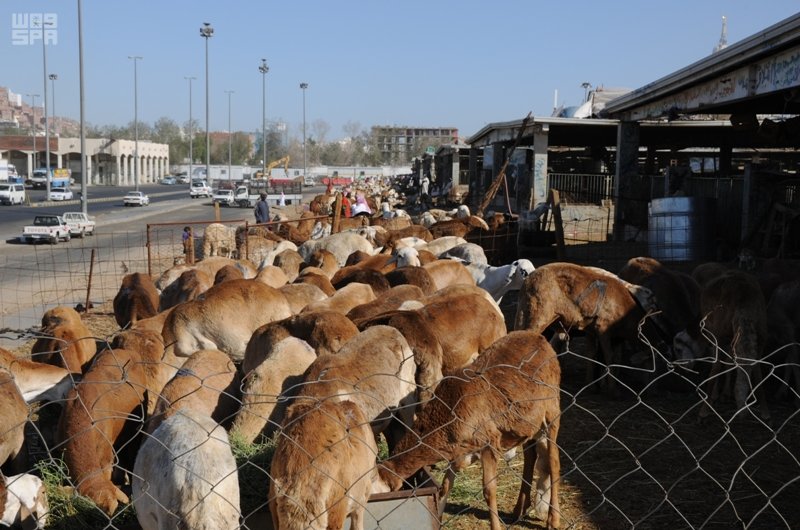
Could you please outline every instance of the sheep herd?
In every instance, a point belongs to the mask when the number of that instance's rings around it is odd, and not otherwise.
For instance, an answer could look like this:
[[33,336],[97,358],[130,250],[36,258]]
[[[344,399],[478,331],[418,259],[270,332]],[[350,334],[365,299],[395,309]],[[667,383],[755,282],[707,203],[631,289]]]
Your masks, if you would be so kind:
[[[526,259],[490,266],[482,248],[463,239],[470,230],[486,230],[486,221],[467,214],[424,226],[409,221],[404,227],[360,226],[312,239],[313,224],[283,222],[283,227],[233,235],[232,243],[252,259],[210,255],[192,264],[177,265],[154,279],[140,272],[126,275],[112,304],[119,330],[108,344],[97,344],[78,313],[65,306],[46,311],[30,361],[0,349],[0,414],[7,428],[0,438],[2,523],[45,527],[49,515],[44,485],[25,460],[24,431],[37,402],[60,403],[59,422],[52,427],[51,453],[64,459],[73,487],[109,516],[131,503],[141,528],[238,528],[242,523],[239,476],[230,440],[275,442],[268,479],[259,487],[275,528],[341,528],[349,516],[352,528],[363,528],[369,495],[411,487],[419,469],[444,461],[450,464],[441,488],[444,498],[462,469],[478,458],[483,470],[483,489],[492,530],[502,528],[495,490],[499,455],[521,446],[525,463],[513,519],[534,515],[558,529],[562,515],[559,508],[560,465],[558,444],[562,374],[557,349],[568,333],[585,332],[588,346],[587,383],[593,380],[592,368],[603,364],[611,371],[633,357],[620,346],[641,347],[643,334],[672,362],[690,366],[699,358],[715,355],[703,415],[728,394],[741,411],[756,402],[760,419],[770,421],[760,361],[774,339],[798,342],[800,281],[791,267],[760,277],[734,268],[701,266],[692,274],[677,272],[650,258],[633,258],[616,274],[599,268],[556,262],[535,267]],[[518,291],[515,318],[507,322],[499,305],[508,291]],[[784,377],[798,385],[797,351],[788,350],[790,372]],[[613,375],[602,391],[619,396]],[[725,355],[710,352],[709,332]],[[731,370],[730,381],[714,375]]]

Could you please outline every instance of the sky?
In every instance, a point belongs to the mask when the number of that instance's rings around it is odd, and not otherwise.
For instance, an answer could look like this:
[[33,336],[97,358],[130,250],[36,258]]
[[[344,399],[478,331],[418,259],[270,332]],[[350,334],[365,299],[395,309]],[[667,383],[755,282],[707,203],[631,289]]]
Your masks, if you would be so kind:
[[[798,12],[799,0],[623,0],[617,1],[459,0],[343,0],[335,3],[328,0],[215,0],[82,0],[86,121],[93,125],[126,125],[134,120],[134,99],[138,101],[138,120],[152,124],[163,116],[184,125],[189,117],[189,82],[185,77],[197,77],[192,83],[192,117],[205,127],[205,42],[198,29],[207,21],[215,32],[208,41],[210,130],[228,130],[229,115],[232,130],[261,130],[262,90],[261,58],[267,59],[266,92],[266,120],[287,123],[290,137],[302,137],[304,100],[299,84],[305,81],[305,118],[310,137],[316,120],[328,123],[327,141],[345,137],[353,124],[366,131],[374,125],[458,128],[461,137],[469,137],[489,123],[521,119],[531,110],[535,116],[550,116],[555,103],[567,106],[579,104],[584,96],[584,81],[595,87],[636,89],[709,55],[720,39],[722,15],[727,16],[729,45],[751,36]],[[60,116],[79,119],[78,0],[0,0],[0,84],[19,94],[44,93],[42,41],[25,44],[27,32],[12,33],[14,15],[38,13],[56,14],[55,42],[46,46],[48,73],[55,73],[55,112]],[[138,80],[134,91],[134,61]]]

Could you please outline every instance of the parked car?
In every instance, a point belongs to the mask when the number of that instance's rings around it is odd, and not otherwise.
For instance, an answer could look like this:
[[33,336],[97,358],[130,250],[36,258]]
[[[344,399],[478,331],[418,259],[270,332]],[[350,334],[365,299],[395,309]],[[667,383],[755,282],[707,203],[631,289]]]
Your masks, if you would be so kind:
[[189,176],[188,175],[184,173],[185,174],[178,175],[177,179],[180,184],[189,184],[190,180]]
[[213,192],[212,203],[218,203],[225,206],[233,206],[235,203],[234,195],[234,191],[230,189],[218,189]]
[[49,200],[56,201],[64,201],[73,199],[73,192],[69,188],[61,187],[52,187],[50,192]]
[[15,183],[2,183],[0,186],[0,203],[5,204],[23,204],[25,201],[25,190],[23,184]]
[[144,192],[138,191],[130,191],[124,196],[123,200],[124,206],[136,206],[134,205],[143,206],[148,205],[150,201],[148,196]]
[[176,178],[171,176],[167,176],[167,177],[162,178],[161,183],[163,185],[173,185],[177,184],[177,182]]
[[20,240],[25,243],[33,243],[37,241],[45,241],[55,245],[59,240],[68,241],[71,239],[70,228],[60,215],[52,214],[43,214],[35,216],[33,224],[25,226]]

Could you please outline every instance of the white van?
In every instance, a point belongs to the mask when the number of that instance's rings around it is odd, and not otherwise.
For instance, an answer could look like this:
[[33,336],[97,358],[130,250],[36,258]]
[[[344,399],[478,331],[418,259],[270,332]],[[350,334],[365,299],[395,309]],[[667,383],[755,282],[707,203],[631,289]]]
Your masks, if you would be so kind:
[[23,204],[25,201],[25,190],[23,184],[9,183],[0,183],[0,203],[5,204]]

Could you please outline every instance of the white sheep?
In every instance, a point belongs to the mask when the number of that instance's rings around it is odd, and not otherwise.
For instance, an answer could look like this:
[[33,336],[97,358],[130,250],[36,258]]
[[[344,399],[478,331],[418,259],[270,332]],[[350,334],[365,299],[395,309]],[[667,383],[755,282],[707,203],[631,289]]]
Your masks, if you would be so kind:
[[153,530],[171,528],[190,528],[194,530],[238,529],[240,525],[239,485],[236,465],[226,431],[208,416],[188,409],[184,409],[165,420],[141,446],[135,462],[132,485],[134,505],[138,521],[143,530]]

